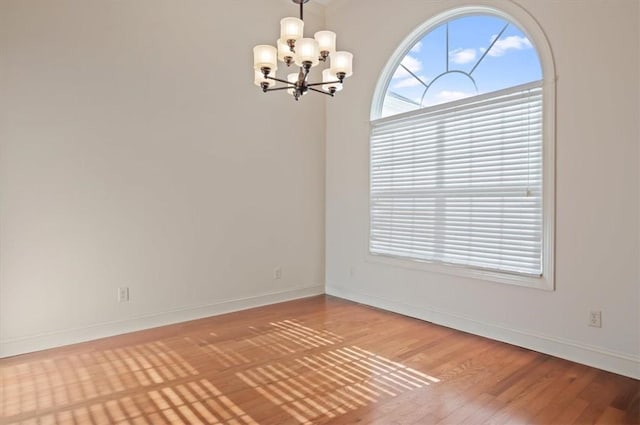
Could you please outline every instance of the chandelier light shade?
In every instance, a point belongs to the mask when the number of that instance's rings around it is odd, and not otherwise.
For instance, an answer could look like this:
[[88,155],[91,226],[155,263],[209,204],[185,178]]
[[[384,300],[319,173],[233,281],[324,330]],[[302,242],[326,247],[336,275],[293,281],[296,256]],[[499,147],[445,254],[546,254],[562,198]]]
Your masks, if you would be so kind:
[[340,51],[335,53],[334,61],[333,59],[332,64],[331,71],[336,75],[344,74],[345,77],[350,77],[353,73],[352,66],[353,56],[351,53],[344,51]]
[[318,42],[313,38],[303,38],[296,41],[296,46],[295,64],[303,68],[305,62],[311,62],[311,67],[316,66],[320,62],[319,57],[320,51]]
[[[265,92],[277,90],[285,90],[297,100],[309,91],[320,93],[332,96],[337,92],[342,90],[344,79],[353,75],[353,55],[345,51],[336,51],[336,36],[334,32],[325,30],[316,32],[313,38],[304,38],[303,6],[310,0],[291,0],[299,5],[300,17],[286,17],[281,20],[280,38],[276,42],[276,47],[268,45],[260,45],[253,47],[255,72],[254,83],[260,87]],[[278,78],[276,74],[278,61],[283,62],[288,68],[294,64],[300,68],[298,72],[288,73],[286,80]],[[311,69],[321,63],[329,66],[322,71],[322,82],[309,82],[309,73]],[[281,82],[284,86],[275,87],[277,82]]]
[[304,21],[300,19],[293,17],[289,17],[281,19],[281,36],[280,40],[285,44],[294,45],[297,40],[303,37]]
[[332,73],[331,69],[324,69],[322,73],[323,78],[323,82],[322,89],[330,93],[333,92],[333,93],[341,91],[343,87],[342,83],[338,82],[336,76]]
[[287,91],[289,94],[293,95],[295,91],[295,83],[297,82],[298,78],[298,73],[291,73],[287,75],[287,80],[289,84]]
[[268,69],[275,72],[277,69],[277,50],[275,47],[267,45],[259,45],[254,47],[254,68],[257,70]]
[[333,31],[319,31],[314,34],[314,37],[317,41],[319,45],[319,49],[322,57],[327,58],[330,54],[334,54],[336,50],[336,35]]
[[[279,39],[276,41],[278,53],[278,60],[285,63],[285,64],[289,65],[293,62],[295,53],[292,52],[286,42],[281,42],[283,40]],[[259,69],[258,72],[262,72]]]

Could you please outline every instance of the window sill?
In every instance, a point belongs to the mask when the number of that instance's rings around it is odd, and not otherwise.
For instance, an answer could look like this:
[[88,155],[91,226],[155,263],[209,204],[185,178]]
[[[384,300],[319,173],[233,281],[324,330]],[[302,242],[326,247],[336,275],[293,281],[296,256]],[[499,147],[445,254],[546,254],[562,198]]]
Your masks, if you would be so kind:
[[547,276],[536,277],[479,269],[451,264],[414,260],[377,254],[372,254],[368,252],[365,259],[368,263],[380,264],[395,267],[467,278],[531,288],[548,291],[554,291],[554,281]]

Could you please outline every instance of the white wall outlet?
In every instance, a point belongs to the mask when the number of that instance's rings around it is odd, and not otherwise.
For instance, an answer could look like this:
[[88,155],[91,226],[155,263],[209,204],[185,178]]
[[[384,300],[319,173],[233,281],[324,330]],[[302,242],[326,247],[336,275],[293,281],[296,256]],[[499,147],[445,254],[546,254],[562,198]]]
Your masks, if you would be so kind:
[[281,279],[282,277],[282,268],[279,266],[278,266],[274,268],[273,273],[273,278],[277,280]]
[[589,314],[589,326],[601,328],[602,326],[602,320],[601,311],[591,311]]
[[120,303],[129,301],[129,288],[127,287],[120,287],[119,289],[118,287],[117,298],[118,302]]

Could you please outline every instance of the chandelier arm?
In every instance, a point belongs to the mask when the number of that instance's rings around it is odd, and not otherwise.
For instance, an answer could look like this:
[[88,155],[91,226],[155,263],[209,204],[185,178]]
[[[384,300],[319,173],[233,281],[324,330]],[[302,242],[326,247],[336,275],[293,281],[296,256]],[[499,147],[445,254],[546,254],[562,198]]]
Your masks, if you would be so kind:
[[309,90],[320,93],[333,97],[333,94],[331,93],[320,90],[310,87],[308,87],[308,91]]
[[341,83],[340,81],[336,80],[337,81],[333,81],[314,83],[308,83],[307,86],[308,87],[323,85],[330,84],[334,84]]
[[263,91],[267,92],[270,91],[287,90],[292,88],[290,87],[277,87],[275,88],[269,88]]
[[[287,80],[284,80],[279,78],[268,76],[265,78],[272,80],[279,82],[280,82],[293,86],[295,86],[295,83],[291,82]],[[289,86],[288,88],[290,88]]]

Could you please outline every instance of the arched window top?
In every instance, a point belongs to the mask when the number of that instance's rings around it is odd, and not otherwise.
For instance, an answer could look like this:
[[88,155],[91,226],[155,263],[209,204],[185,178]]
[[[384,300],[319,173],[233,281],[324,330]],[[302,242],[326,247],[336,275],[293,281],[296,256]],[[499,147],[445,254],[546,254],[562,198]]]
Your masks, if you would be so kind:
[[543,76],[553,72],[551,54],[543,34],[534,23],[525,28],[504,12],[489,7],[466,7],[447,12],[425,23],[406,39],[393,55],[381,77],[374,98],[371,118],[376,119],[497,91],[524,84],[543,80]]

